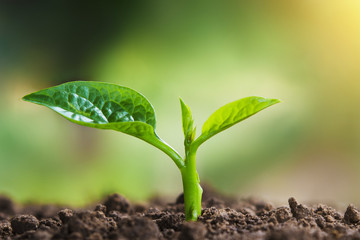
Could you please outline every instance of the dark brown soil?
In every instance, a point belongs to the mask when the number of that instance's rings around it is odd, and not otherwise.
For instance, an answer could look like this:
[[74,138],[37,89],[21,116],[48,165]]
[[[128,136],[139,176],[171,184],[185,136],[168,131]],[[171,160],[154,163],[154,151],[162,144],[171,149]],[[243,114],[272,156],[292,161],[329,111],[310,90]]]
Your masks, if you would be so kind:
[[183,197],[180,195],[174,203],[163,204],[161,199],[153,200],[148,206],[129,203],[125,198],[117,194],[110,195],[102,204],[97,205],[90,210],[74,210],[52,206],[32,206],[20,207],[5,197],[0,197],[0,239],[87,239],[91,240],[110,239],[118,240],[127,239],[183,239],[265,239],[269,240],[298,239],[360,239],[360,212],[351,204],[343,215],[331,207],[320,205],[310,208],[298,203],[294,198],[289,198],[289,206],[275,207],[269,203],[251,199],[237,201],[222,197],[211,191],[205,191],[203,199],[203,210],[198,222],[188,222],[184,221]]

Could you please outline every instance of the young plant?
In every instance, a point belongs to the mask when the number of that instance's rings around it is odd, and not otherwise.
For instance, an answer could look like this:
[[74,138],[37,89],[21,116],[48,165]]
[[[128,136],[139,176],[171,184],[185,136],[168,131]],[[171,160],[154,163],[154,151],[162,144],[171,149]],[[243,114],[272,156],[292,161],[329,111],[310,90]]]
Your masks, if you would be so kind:
[[253,96],[241,99],[228,104],[215,111],[203,125],[201,134],[197,139],[195,136],[196,128],[194,127],[192,115],[189,107],[180,99],[182,115],[182,122],[184,135],[185,157],[181,157],[179,153],[162,140],[155,132],[156,124],[155,111],[149,101],[141,94],[129,88],[109,83],[77,81],[78,82],[70,82],[46,89],[24,96],[23,100],[42,105],[47,107],[53,110],[72,122],[85,126],[101,129],[110,129],[125,133],[141,139],[159,149],[169,156],[174,162],[180,171],[182,176],[185,208],[185,214],[186,220],[196,221],[201,213],[201,206],[202,190],[196,168],[196,163],[195,159],[197,150],[201,144],[222,131],[266,108],[279,102],[279,100]]

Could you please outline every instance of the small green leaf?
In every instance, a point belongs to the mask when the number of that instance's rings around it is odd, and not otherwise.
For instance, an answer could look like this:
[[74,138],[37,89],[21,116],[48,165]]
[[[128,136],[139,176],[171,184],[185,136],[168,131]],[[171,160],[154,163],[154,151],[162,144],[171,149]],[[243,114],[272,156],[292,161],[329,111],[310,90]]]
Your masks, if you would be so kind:
[[204,124],[202,129],[202,133],[196,141],[197,145],[198,146],[213,136],[222,131],[240,122],[262,110],[272,105],[281,102],[277,99],[271,99],[260,97],[256,97],[254,96],[241,99],[225,105],[213,113]]
[[70,82],[46,89],[24,96],[23,100],[45,106],[53,110],[72,122],[89,127],[101,129],[111,129],[131,135],[141,139],[157,147],[171,157],[180,168],[183,164],[180,155],[157,136],[155,132],[156,123],[155,112],[149,101],[141,94],[129,88],[109,83],[95,82],[77,81],[75,82]]
[[188,105],[185,104],[181,98],[180,99],[182,115],[182,118],[183,130],[185,138],[185,145],[189,144],[194,140],[195,136],[195,130],[193,127],[193,121],[191,111]]

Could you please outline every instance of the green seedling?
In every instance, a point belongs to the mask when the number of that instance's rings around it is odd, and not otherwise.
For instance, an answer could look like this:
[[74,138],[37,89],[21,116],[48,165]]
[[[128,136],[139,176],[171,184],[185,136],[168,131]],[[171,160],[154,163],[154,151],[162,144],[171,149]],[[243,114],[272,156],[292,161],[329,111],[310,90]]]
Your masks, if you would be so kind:
[[48,107],[61,115],[70,121],[84,126],[102,129],[111,129],[128,134],[143,140],[159,149],[169,156],[174,162],[180,171],[182,177],[185,208],[185,216],[187,221],[196,221],[201,213],[201,206],[202,190],[196,168],[196,163],[195,159],[197,150],[200,145],[215,135],[268,107],[279,102],[279,100],[252,96],[235,101],[223,106],[213,113],[204,124],[200,136],[196,138],[192,115],[189,107],[180,99],[182,115],[182,121],[184,136],[185,154],[184,158],[157,135],[155,131],[156,125],[156,121],[154,108],[146,98],[141,94],[129,88],[109,83],[77,81],[78,82],[70,82],[46,89],[24,96],[23,100],[42,105]]

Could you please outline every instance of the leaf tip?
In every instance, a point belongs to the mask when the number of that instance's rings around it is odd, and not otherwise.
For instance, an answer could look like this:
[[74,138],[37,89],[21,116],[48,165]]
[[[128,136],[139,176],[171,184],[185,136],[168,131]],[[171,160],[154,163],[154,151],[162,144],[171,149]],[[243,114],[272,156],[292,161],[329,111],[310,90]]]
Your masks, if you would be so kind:
[[283,101],[279,99],[270,99],[272,103],[273,104],[280,103]]
[[185,104],[182,98],[179,96],[179,100],[181,104],[181,105]]
[[30,95],[32,94],[28,94],[24,96],[21,98],[21,100],[26,101],[30,101]]
[[271,98],[261,97],[253,97],[259,100],[257,101],[264,102],[265,102],[269,104],[269,106],[282,102],[280,99]]
[[189,112],[190,110],[188,106],[187,106],[181,97],[179,97],[181,107],[182,111],[185,111],[186,108]]

